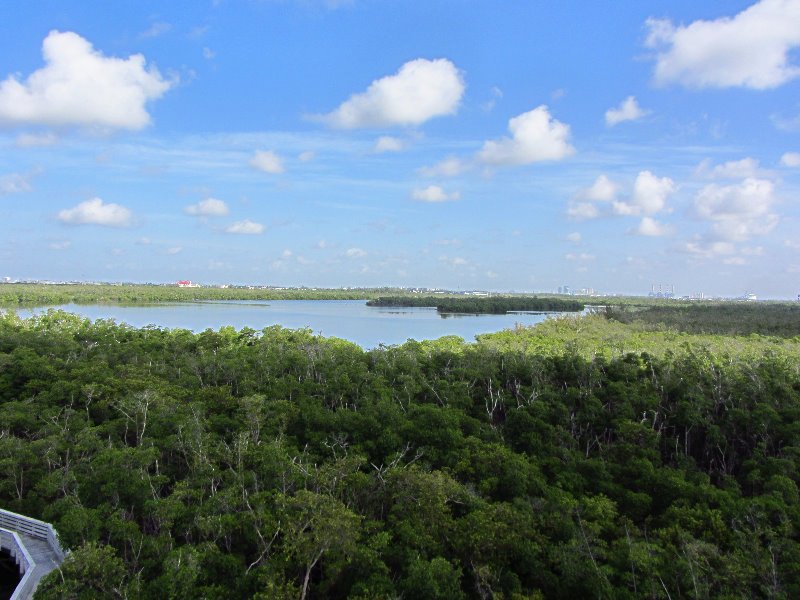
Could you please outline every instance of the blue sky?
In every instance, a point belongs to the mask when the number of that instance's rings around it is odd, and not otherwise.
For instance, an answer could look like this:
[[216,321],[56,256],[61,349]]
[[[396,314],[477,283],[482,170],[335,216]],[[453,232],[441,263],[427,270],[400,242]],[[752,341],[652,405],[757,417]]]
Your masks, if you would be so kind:
[[225,0],[202,2],[0,2],[0,277],[101,281],[234,283],[338,287],[390,285],[551,292],[561,286],[646,295],[653,285],[674,285],[678,296],[696,293],[788,298],[800,293],[800,0],[618,3],[450,0]]

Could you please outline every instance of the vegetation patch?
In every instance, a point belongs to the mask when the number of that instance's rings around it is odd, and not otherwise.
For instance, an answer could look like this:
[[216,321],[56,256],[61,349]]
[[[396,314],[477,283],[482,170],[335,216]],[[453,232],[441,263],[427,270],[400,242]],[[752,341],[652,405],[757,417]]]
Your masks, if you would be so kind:
[[596,316],[554,318],[540,325],[483,336],[471,345],[456,337],[363,351],[353,343],[275,326],[260,330],[224,328],[200,333],[151,327],[139,329],[54,311],[28,320],[0,315],[0,505],[53,523],[71,553],[66,563],[42,582],[36,598],[635,598],[800,598],[800,342],[795,338],[707,335],[657,331]]
[[505,314],[509,312],[521,311],[542,312],[548,311],[565,312],[581,312],[585,307],[583,302],[554,297],[520,296],[466,296],[400,295],[402,296],[382,296],[368,301],[367,306],[400,307],[435,307],[438,312],[445,313],[490,314]]

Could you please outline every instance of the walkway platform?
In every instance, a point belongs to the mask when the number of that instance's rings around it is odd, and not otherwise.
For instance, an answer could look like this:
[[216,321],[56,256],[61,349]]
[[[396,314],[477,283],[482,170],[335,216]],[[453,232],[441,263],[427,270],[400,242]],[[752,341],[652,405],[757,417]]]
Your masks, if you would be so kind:
[[15,513],[0,509],[0,545],[10,553],[17,563],[22,577],[10,600],[31,600],[41,578],[56,568],[63,562],[65,554],[60,545],[57,534],[50,524]]

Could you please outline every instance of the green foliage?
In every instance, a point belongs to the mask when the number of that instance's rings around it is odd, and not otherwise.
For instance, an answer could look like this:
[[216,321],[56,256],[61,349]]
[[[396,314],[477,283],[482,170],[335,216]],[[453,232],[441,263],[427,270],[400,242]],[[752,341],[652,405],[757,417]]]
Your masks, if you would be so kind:
[[381,294],[398,291],[391,288],[374,288],[322,289],[312,288],[194,287],[183,287],[159,285],[111,284],[86,285],[82,284],[66,284],[54,285],[15,283],[0,285],[0,307],[56,305],[69,303],[82,304],[104,303],[123,304],[142,304],[168,302],[179,302],[249,300],[356,300],[373,298]]
[[365,351],[350,343],[272,326],[259,332],[228,328],[200,333],[120,326],[54,311],[28,321],[0,315],[0,506],[54,523],[71,557],[41,584],[36,598],[641,598],[800,598],[800,339],[757,335],[742,337],[664,331],[594,316],[552,319],[537,326],[483,336],[473,345],[454,337]]
[[517,311],[540,311],[579,312],[584,309],[584,302],[551,297],[523,296],[503,296],[499,295],[485,296],[457,296],[404,295],[400,296],[383,296],[369,300],[367,306],[408,307],[435,307],[439,313],[477,313],[500,314]]

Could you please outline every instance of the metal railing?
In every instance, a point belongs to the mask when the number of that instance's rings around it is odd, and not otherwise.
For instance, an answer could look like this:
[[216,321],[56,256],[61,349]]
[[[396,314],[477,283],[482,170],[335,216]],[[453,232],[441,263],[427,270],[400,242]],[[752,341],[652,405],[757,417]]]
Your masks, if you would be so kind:
[[36,564],[17,533],[7,529],[0,528],[0,546],[7,550],[15,561],[21,574],[21,578],[15,589],[14,593],[10,596],[10,600],[20,600],[30,596],[38,582],[38,578],[33,577]]
[[64,560],[65,554],[61,547],[57,533],[51,524],[6,510],[0,508],[0,528],[30,536],[36,538],[46,540],[48,544],[57,558],[59,563]]

